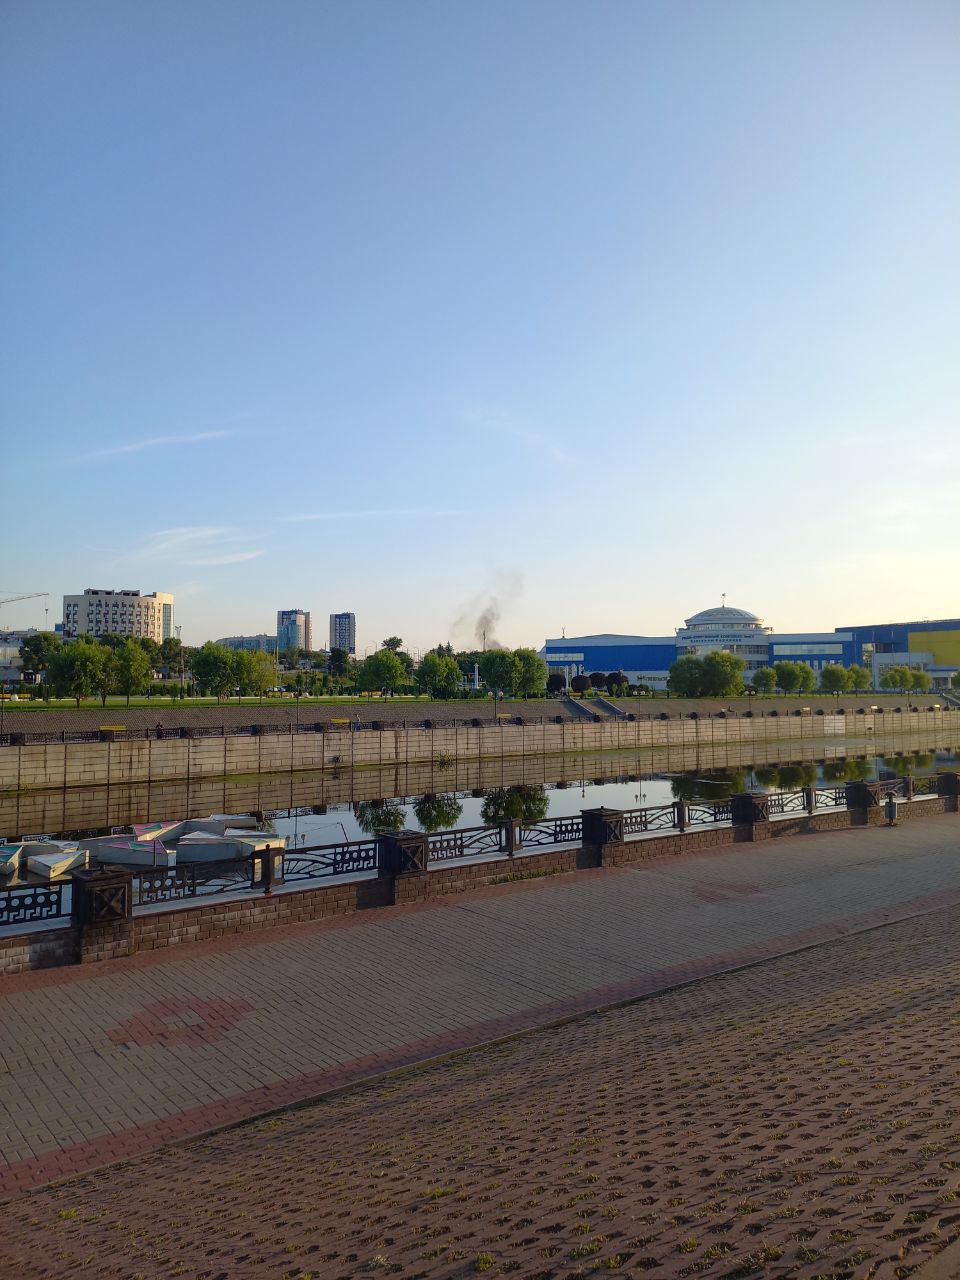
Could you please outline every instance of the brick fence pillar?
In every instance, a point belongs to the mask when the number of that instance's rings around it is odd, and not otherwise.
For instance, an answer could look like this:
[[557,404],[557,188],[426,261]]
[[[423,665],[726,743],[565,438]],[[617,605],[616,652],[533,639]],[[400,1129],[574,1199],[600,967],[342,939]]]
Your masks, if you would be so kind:
[[770,831],[769,802],[766,793],[758,792],[747,792],[731,795],[731,818],[734,825],[747,827],[749,841],[756,841],[768,838]]
[[87,956],[97,959],[130,954],[134,948],[132,923],[133,893],[132,889],[133,871],[126,867],[105,865],[97,868],[79,870],[71,875],[71,915],[77,934],[77,958],[80,962]]
[[604,862],[604,851],[607,846],[622,844],[624,840],[624,811],[601,807],[581,811],[583,838],[584,861],[586,865],[602,866]]
[[381,876],[394,876],[426,873],[428,860],[428,835],[423,831],[403,830],[395,833],[379,833],[377,837],[378,871]]
[[953,771],[947,771],[938,774],[937,780],[938,792],[945,800],[945,807],[947,811],[960,812],[960,773]]

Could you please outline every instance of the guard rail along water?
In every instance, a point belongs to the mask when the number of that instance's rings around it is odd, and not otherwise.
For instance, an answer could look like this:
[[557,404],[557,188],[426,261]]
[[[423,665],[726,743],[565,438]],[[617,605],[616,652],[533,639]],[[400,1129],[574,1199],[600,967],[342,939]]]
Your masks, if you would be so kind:
[[272,894],[283,885],[319,886],[344,879],[390,877],[427,873],[460,860],[511,860],[526,854],[576,846],[598,846],[730,825],[754,826],[838,811],[879,811],[891,797],[908,804],[934,798],[950,798],[953,809],[960,807],[960,772],[942,772],[934,775],[767,792],[746,792],[716,802],[686,801],[623,810],[587,809],[578,814],[531,821],[511,818],[494,825],[460,828],[429,833],[420,831],[382,832],[363,840],[281,848],[228,862],[185,863],[169,868],[98,867],[73,873],[69,878],[39,883],[10,883],[0,890],[0,926],[25,931],[57,921],[79,925],[146,912],[163,904]]

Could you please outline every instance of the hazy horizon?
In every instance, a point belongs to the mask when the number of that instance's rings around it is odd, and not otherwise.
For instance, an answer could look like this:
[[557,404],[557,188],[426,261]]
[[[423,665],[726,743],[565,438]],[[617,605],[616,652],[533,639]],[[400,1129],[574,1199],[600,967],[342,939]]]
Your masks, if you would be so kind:
[[355,611],[361,652],[393,632],[418,649],[444,641],[472,648],[475,619],[495,596],[500,642],[539,646],[546,637],[606,632],[670,635],[685,618],[726,598],[784,632],[960,614],[960,420],[960,9],[949,3],[638,3],[529,0],[514,5],[255,3],[12,3],[0,14],[0,163],[6,176],[0,365],[6,563],[0,595],[46,589],[50,599],[2,606],[2,628],[59,622],[63,595],[92,586],[174,592],[185,642],[274,629],[277,608],[310,609],[316,645],[325,644],[330,611]]

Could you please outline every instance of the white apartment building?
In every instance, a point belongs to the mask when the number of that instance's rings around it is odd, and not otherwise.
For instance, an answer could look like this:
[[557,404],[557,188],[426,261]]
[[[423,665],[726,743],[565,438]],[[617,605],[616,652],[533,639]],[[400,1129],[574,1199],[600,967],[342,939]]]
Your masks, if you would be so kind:
[[139,590],[123,589],[119,590],[86,588],[81,595],[65,595],[63,602],[63,629],[65,637],[88,636],[97,637],[109,634],[150,638],[158,643],[175,635],[174,616],[174,595],[158,592],[142,595]]
[[345,649],[351,655],[356,653],[356,621],[355,614],[347,612],[329,614],[329,647]]

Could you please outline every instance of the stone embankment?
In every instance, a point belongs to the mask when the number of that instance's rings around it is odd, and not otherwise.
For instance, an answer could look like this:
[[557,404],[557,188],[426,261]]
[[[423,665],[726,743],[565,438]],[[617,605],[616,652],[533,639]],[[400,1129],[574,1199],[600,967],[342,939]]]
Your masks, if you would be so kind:
[[[335,728],[358,723],[362,728],[382,724],[392,728],[422,725],[425,719],[442,726],[467,725],[474,719],[487,723],[519,717],[530,723],[565,721],[578,723],[584,716],[567,705],[567,699],[500,700],[436,701],[377,700],[361,703],[301,703],[299,709],[295,701],[215,705],[181,708],[159,698],[151,707],[96,707],[14,710],[8,704],[4,719],[4,734],[68,733],[96,731],[104,726],[122,726],[134,733],[154,731],[159,722],[167,732],[183,728],[212,728],[260,725],[284,730],[299,724],[323,723]],[[887,713],[906,713],[913,707],[924,709],[944,700],[930,693],[913,697],[870,694],[838,699],[826,696],[713,699],[626,698],[608,700],[608,709],[589,697],[583,704],[588,713],[616,719],[614,706],[641,719],[663,715],[679,718],[725,714],[763,716],[792,714],[798,711],[833,713],[841,705],[848,714],[880,708]]]

